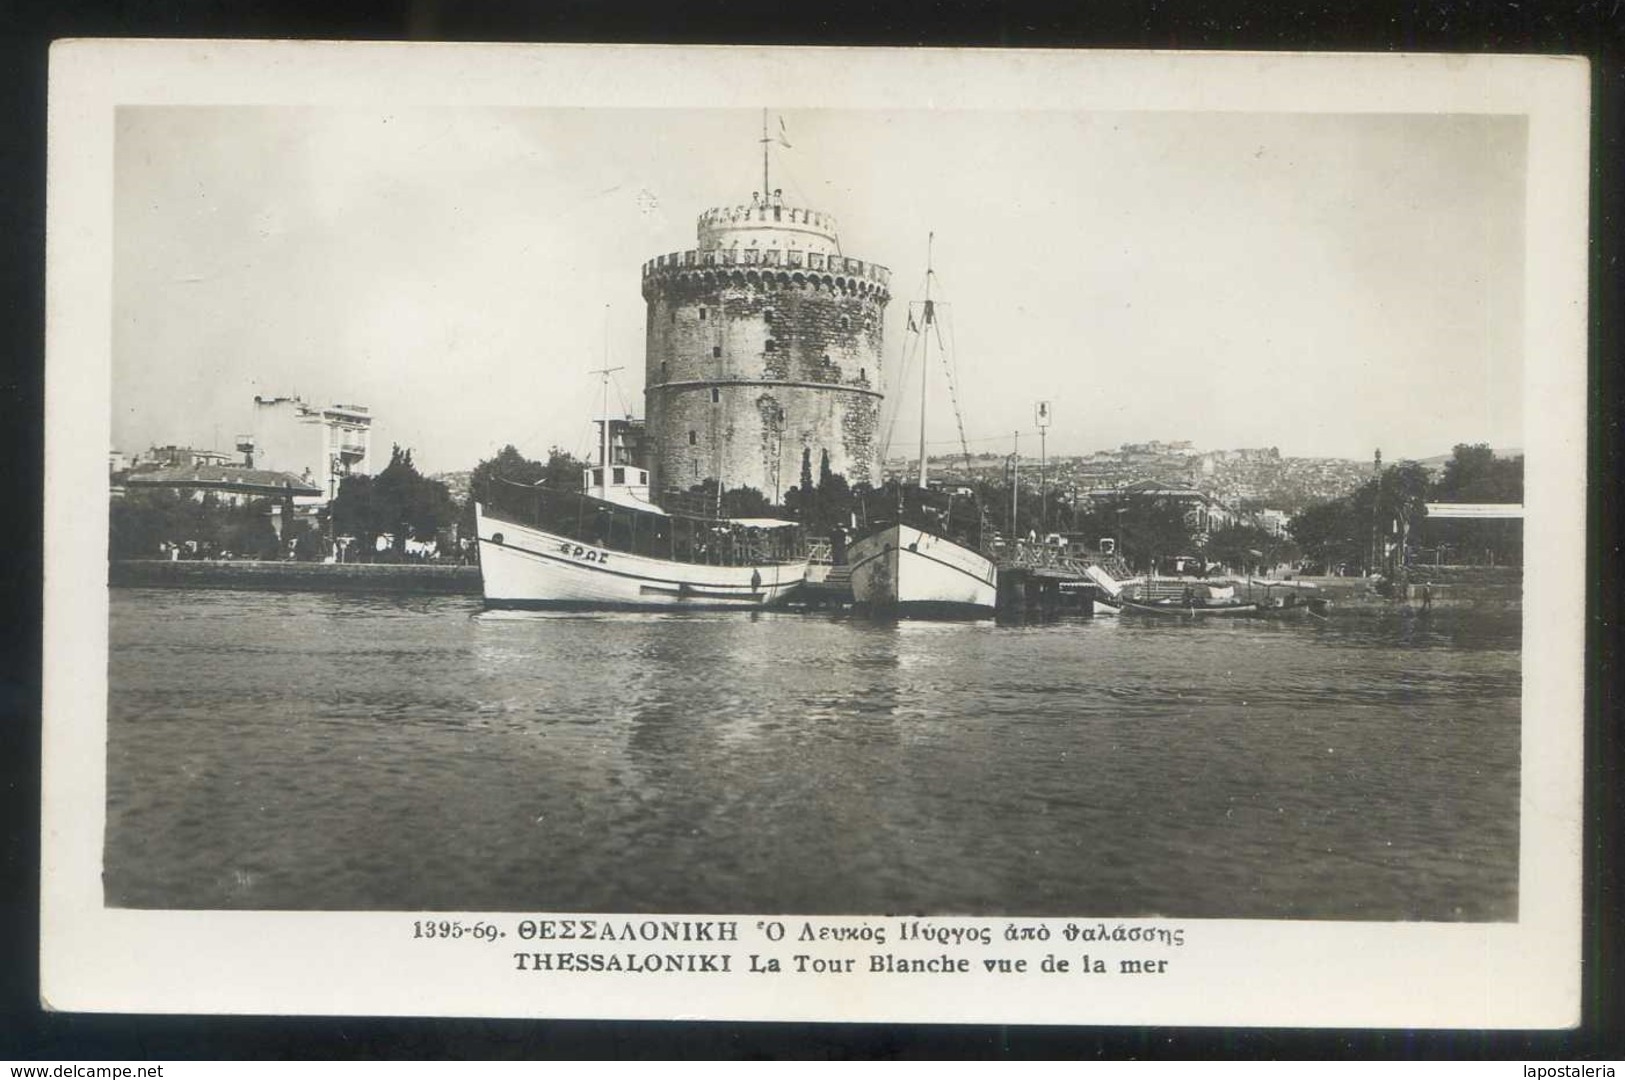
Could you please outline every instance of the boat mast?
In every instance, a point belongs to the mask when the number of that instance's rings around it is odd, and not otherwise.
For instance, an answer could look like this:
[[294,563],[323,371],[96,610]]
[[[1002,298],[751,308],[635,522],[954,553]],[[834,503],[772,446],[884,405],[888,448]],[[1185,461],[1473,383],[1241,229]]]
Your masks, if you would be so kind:
[[623,369],[622,365],[597,369],[590,373],[600,375],[602,386],[602,400],[600,418],[600,467],[608,469],[610,462],[610,417],[607,400],[609,378],[612,373]]
[[934,242],[934,231],[928,234],[928,254],[923,315],[924,323],[920,331],[922,341],[920,357],[921,361],[921,385],[919,447],[919,476],[918,485],[922,490],[927,488],[926,426],[927,420],[927,401],[930,329],[934,314],[931,297],[932,267],[932,246]]
[[608,390],[610,377],[613,372],[623,370],[623,366],[611,366],[607,365],[609,348],[609,315],[610,307],[606,304],[605,308],[606,314],[604,328],[604,355],[605,367],[590,372],[601,376],[600,446],[600,482],[597,486],[603,491],[607,491],[609,485],[610,449],[610,415],[608,411]]

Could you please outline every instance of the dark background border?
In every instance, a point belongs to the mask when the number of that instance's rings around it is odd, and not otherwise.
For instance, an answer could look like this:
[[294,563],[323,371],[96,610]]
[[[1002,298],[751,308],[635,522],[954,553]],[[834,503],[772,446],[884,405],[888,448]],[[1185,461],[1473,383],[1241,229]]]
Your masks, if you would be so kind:
[[[8,498],[7,558],[1,559],[0,702],[0,1058],[71,1060],[257,1058],[1038,1058],[1464,1058],[1593,1059],[1625,1056],[1620,989],[1621,712],[1616,685],[1621,450],[1619,220],[1625,2],[1614,0],[1540,4],[1307,0],[1290,5],[1174,0],[1056,4],[826,0],[782,6],[765,0],[696,0],[690,3],[594,0],[333,0],[278,3],[273,0],[24,0],[0,18],[0,141],[0,468]],[[37,997],[40,670],[46,69],[48,42],[61,37],[182,37],[493,41],[1386,51],[1581,54],[1592,62],[1591,353],[1587,739],[1583,1026],[1574,1032],[1535,1033],[1077,1028],[1052,1027],[271,1018],[66,1015],[41,1012]]]

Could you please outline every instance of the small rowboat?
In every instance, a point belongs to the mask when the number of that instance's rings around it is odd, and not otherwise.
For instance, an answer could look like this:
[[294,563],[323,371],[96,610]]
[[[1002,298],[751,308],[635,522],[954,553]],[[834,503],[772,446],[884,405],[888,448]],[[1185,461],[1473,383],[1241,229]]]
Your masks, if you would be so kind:
[[1141,603],[1125,600],[1121,604],[1121,612],[1125,614],[1142,615],[1166,618],[1187,618],[1241,616],[1253,616],[1259,613],[1258,604],[1240,602],[1187,604],[1174,602],[1156,603]]

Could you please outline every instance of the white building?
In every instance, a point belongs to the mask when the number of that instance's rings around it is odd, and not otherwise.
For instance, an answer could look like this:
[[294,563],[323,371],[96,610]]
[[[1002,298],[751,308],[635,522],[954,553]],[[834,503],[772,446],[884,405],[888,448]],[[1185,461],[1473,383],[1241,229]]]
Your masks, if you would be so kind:
[[251,434],[239,437],[237,445],[250,467],[287,473],[302,478],[321,490],[326,502],[335,497],[344,476],[370,473],[371,415],[367,407],[355,405],[312,406],[297,396],[268,398],[255,395]]

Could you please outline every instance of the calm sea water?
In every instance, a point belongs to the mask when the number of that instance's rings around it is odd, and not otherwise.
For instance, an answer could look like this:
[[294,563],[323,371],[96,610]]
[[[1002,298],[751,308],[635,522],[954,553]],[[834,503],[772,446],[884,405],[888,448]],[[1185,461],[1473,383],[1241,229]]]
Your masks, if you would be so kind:
[[500,615],[462,598],[380,599],[258,592],[113,589],[105,891],[114,906],[192,908],[893,913],[1479,920],[1516,918],[1520,656],[1517,615],[1169,625],[1105,618],[1034,625],[882,624],[832,614]]

